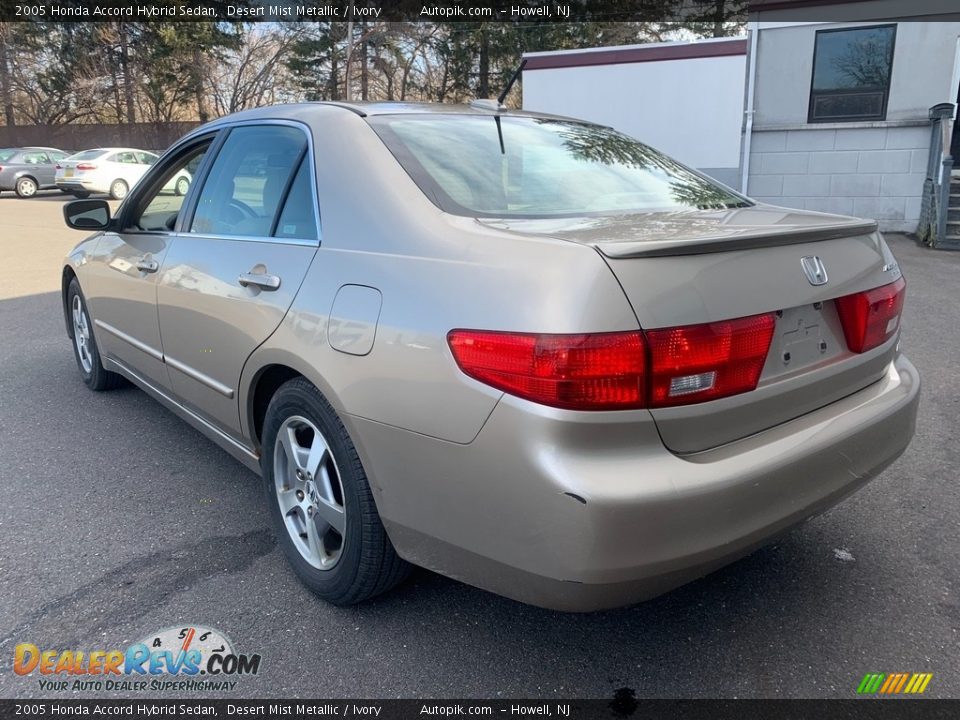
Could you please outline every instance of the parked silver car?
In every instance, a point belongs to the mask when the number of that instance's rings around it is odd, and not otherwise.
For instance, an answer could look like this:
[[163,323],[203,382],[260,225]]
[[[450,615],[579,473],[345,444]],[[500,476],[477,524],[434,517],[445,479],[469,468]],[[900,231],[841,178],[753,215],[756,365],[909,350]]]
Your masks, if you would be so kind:
[[0,149],[0,191],[14,190],[20,198],[29,198],[35,196],[38,190],[56,188],[55,179],[56,163],[66,157],[68,153],[53,148],[35,147],[11,148]]
[[[69,226],[97,231],[71,252],[63,269],[63,307],[81,377],[95,391],[129,378],[262,476],[281,545],[295,572],[317,594],[334,603],[355,603],[389,589],[405,576],[411,562],[522,601],[565,610],[603,609],[653,596],[729,562],[862,487],[901,454],[913,436],[920,379],[899,346],[905,280],[874,222],[757,204],[613,130],[575,120],[476,106],[315,103],[264,108],[223,118],[194,131],[161,157],[112,217],[105,200],[74,201],[64,208]],[[185,198],[161,191],[186,166],[197,168]]]

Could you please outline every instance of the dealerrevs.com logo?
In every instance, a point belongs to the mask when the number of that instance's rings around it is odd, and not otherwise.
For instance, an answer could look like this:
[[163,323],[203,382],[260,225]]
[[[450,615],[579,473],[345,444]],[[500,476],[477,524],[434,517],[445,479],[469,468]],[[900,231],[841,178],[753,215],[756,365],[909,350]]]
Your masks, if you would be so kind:
[[44,691],[113,691],[218,690],[231,691],[237,686],[237,676],[257,675],[261,664],[261,654],[239,654],[229,639],[217,630],[197,626],[164,629],[150,635],[124,649],[63,650],[42,648],[30,643],[16,644],[14,651],[14,673],[23,676],[38,675],[39,688]]

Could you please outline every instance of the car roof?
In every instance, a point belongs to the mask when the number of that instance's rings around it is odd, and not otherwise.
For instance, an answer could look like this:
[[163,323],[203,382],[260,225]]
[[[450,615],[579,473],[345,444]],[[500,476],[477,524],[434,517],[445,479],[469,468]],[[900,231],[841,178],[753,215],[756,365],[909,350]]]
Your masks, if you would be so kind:
[[98,150],[104,152],[151,152],[146,150],[138,148],[122,147],[105,147],[103,148],[92,148],[89,150],[80,151],[83,152],[87,152],[91,150]]
[[20,153],[34,151],[47,151],[64,152],[64,151],[54,148],[35,146],[26,146],[24,147],[6,147],[0,148],[0,151],[11,151],[16,153]]
[[419,102],[385,101],[353,102],[326,102],[322,104],[334,105],[348,109],[362,116],[369,116],[403,114],[455,114],[488,116],[493,115],[558,118],[562,116],[498,106],[495,100],[476,100],[468,104],[454,104]]
[[219,118],[205,127],[212,127],[234,121],[264,119],[281,119],[285,116],[303,118],[311,109],[322,107],[344,109],[362,117],[388,115],[447,114],[482,116],[499,116],[528,117],[569,120],[579,122],[586,121],[559,115],[515,109],[510,109],[497,105],[495,100],[482,100],[467,104],[452,104],[417,102],[383,101],[353,102],[323,101],[270,105],[244,111]]

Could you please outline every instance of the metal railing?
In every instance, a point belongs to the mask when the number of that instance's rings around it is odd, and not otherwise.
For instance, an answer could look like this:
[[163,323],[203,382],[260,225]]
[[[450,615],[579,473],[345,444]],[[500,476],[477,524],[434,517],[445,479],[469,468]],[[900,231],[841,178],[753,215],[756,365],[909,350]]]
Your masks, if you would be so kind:
[[918,233],[922,241],[936,248],[960,249],[960,244],[947,238],[947,225],[949,211],[953,161],[950,151],[954,122],[954,105],[950,103],[941,103],[930,108],[929,115],[931,122],[931,138],[920,223]]

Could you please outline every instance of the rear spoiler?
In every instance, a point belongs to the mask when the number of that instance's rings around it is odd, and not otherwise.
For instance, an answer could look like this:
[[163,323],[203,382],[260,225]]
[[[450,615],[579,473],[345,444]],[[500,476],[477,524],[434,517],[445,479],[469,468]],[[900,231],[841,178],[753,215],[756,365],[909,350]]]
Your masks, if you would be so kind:
[[605,256],[614,259],[702,254],[823,241],[874,233],[878,228],[877,222],[870,220],[852,219],[846,222],[809,226],[797,226],[779,227],[766,225],[753,228],[740,227],[725,234],[658,240],[636,241],[599,241],[590,243]]

